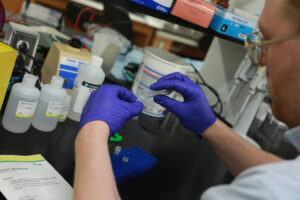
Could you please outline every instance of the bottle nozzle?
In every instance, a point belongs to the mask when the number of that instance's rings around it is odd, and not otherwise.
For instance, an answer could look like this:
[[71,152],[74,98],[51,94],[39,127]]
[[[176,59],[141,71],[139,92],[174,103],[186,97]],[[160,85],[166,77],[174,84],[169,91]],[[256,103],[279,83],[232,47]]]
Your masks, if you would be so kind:
[[102,58],[98,56],[93,55],[91,58],[90,63],[91,66],[97,67],[101,67],[103,63],[103,58]]
[[37,77],[31,74],[25,74],[23,78],[22,83],[28,86],[32,86],[34,87],[36,83],[37,79]]
[[52,78],[50,84],[52,87],[58,88],[62,88],[64,81],[64,79],[62,77],[58,76],[52,76]]

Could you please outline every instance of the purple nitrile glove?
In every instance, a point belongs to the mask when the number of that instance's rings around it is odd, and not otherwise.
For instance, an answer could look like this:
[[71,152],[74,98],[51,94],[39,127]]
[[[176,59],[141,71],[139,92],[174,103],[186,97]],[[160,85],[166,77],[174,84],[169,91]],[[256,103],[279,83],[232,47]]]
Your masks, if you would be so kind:
[[100,120],[105,121],[109,125],[110,129],[110,136],[118,131],[125,123],[127,121],[137,115],[140,114],[143,108],[143,104],[141,102],[137,101],[137,97],[130,91],[125,88],[119,86],[113,85],[104,85],[97,89],[96,91],[92,92],[82,112],[79,126],[79,130],[88,122]]
[[199,135],[208,128],[216,122],[216,117],[211,109],[209,104],[203,91],[201,87],[192,81],[186,76],[180,73],[176,72],[165,76],[160,79],[149,87],[153,90],[161,90],[165,89],[170,90],[174,90],[182,94],[184,98],[184,102],[179,102],[168,97],[162,95],[158,95],[154,97],[154,101],[161,105],[172,112],[178,117],[180,121],[185,127]]

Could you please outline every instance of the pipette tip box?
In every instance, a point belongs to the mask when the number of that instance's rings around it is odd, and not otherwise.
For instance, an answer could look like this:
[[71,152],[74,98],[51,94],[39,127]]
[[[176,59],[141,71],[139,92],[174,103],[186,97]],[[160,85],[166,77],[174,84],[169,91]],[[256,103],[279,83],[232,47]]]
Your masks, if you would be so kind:
[[[141,175],[149,171],[154,168],[154,167],[157,163],[157,159],[146,152],[140,148],[136,146],[131,148],[123,150],[117,155],[115,154],[111,154],[111,160],[114,173],[117,183],[120,183],[133,178],[137,176]],[[127,162],[124,162],[124,157],[127,158]]]

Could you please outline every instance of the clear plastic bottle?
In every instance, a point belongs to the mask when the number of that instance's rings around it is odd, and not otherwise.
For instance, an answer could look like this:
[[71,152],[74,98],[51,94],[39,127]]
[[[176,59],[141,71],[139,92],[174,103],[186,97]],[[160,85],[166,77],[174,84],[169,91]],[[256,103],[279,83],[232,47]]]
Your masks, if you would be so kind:
[[4,114],[2,121],[2,124],[5,129],[13,133],[25,133],[29,128],[33,119],[33,116],[37,106],[40,94],[40,91],[35,87],[36,79],[35,75],[25,74],[22,83],[17,83],[13,85],[9,98]]
[[42,87],[41,93],[39,101],[34,118],[32,123],[33,127],[41,131],[45,132],[49,132],[53,131],[56,127],[61,113],[67,93],[66,92],[62,87],[64,80],[64,79],[58,76],[53,76],[51,80],[50,84],[47,84]]
[[68,95],[66,96],[62,111],[62,112],[59,118],[59,122],[65,122],[69,112],[71,99],[71,95],[66,94]]
[[72,96],[70,110],[68,116],[71,119],[75,121],[80,121],[80,118],[83,108],[91,93],[92,92],[98,88],[103,82],[105,77],[105,74],[101,66],[102,66],[103,60],[101,57],[96,56],[92,56],[90,63],[80,68],[77,78],[76,78],[74,87],[72,92]]

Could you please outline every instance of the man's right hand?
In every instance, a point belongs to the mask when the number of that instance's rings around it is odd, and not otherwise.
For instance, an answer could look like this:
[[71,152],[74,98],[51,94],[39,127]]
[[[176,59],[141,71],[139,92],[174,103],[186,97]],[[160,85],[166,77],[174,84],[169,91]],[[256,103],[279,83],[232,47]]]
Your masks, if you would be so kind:
[[161,90],[165,89],[170,90],[174,90],[182,94],[184,98],[184,102],[179,102],[170,98],[166,96],[160,95],[154,97],[154,101],[161,105],[172,112],[178,117],[180,121],[185,127],[199,135],[208,128],[213,125],[216,121],[216,117],[211,109],[209,104],[203,91],[201,87],[193,82],[186,76],[180,73],[176,72],[165,76],[160,79],[150,87],[153,90]]
[[130,91],[123,87],[115,85],[103,85],[98,89],[92,92],[83,110],[81,115],[81,119],[79,125],[79,130],[84,127],[88,123],[94,121],[102,121],[106,122],[109,126],[110,130],[110,135],[116,133],[128,120],[142,112],[143,106],[142,102],[138,101],[136,96]]

